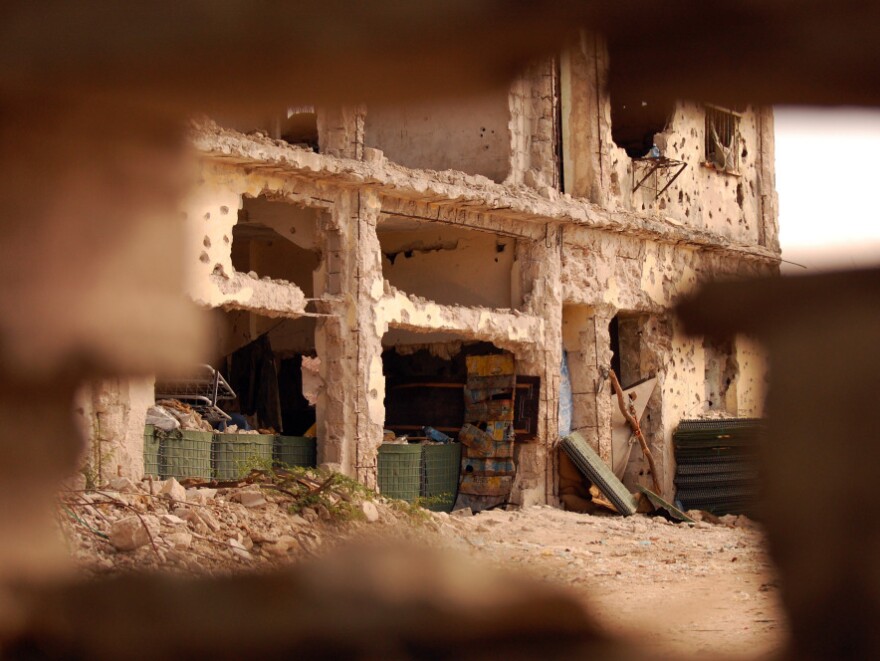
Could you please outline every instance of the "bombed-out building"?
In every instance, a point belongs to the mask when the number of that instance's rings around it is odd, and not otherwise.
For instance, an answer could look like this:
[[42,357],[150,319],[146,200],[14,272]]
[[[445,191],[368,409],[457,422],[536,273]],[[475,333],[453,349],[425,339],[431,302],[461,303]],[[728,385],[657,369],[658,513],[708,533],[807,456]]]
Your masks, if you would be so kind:
[[[779,255],[772,110],[764,107],[724,107],[705,98],[666,106],[638,96],[615,94],[614,57],[601,38],[584,34],[579,43],[557,57],[533,64],[506,87],[463,98],[399,105],[310,106],[292,90],[291,106],[249,124],[224,122],[219,118],[193,120],[190,139],[200,165],[180,219],[187,240],[179,248],[188,266],[187,296],[211,313],[204,359],[241,398],[235,405],[257,427],[294,437],[314,435],[317,463],[376,487],[380,447],[387,436],[420,438],[428,426],[456,440],[472,409],[464,395],[478,356],[503,356],[514,366],[509,409],[483,416],[506,421],[512,450],[497,475],[505,478],[504,499],[515,505],[559,503],[558,447],[561,423],[580,433],[609,465],[615,464],[613,434],[617,404],[609,376],[613,368],[625,390],[656,379],[646,391],[641,423],[665,495],[674,494],[672,432],[681,419],[710,415],[760,416],[766,367],[759,347],[745,335],[721,342],[686,336],[670,310],[678,298],[707,281],[776,273]],[[145,412],[156,401],[158,377],[97,383],[79,393],[92,470],[143,477]],[[620,472],[627,487],[653,482],[643,454],[634,450]]]

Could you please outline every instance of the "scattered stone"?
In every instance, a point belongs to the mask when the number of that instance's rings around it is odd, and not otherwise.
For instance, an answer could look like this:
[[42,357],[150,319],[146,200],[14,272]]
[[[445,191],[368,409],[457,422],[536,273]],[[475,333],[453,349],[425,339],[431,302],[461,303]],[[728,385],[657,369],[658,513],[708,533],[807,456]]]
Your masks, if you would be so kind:
[[234,538],[230,538],[228,542],[233,554],[243,559],[250,560],[254,557],[250,553],[240,541]]
[[327,507],[322,504],[318,504],[315,509],[320,519],[325,521],[329,521],[332,517]]
[[378,521],[380,517],[378,509],[374,503],[366,500],[361,503],[361,509],[368,523],[374,523]]
[[251,491],[241,491],[239,498],[241,503],[244,507],[253,508],[265,506],[267,502],[265,498],[261,492]]
[[108,486],[114,491],[121,493],[138,493],[140,490],[134,482],[128,478],[124,477],[118,477],[110,481]]
[[221,525],[209,510],[203,510],[197,514],[197,515],[202,522],[209,528],[216,533],[220,529]]
[[315,510],[311,508],[304,508],[300,513],[303,519],[310,523],[312,523],[318,520],[319,516]]
[[191,546],[193,538],[192,534],[184,530],[182,530],[165,536],[165,540],[177,549],[185,549]]
[[[140,517],[133,515],[118,520],[111,524],[109,532],[109,540],[118,551],[131,551],[149,543],[151,537],[158,529],[158,520],[154,517],[148,516]],[[148,527],[154,528],[148,531]]]
[[161,522],[174,526],[185,526],[187,522],[182,518],[174,514],[164,514],[161,518]]
[[159,491],[159,495],[163,495],[174,501],[185,502],[187,498],[186,489],[173,477],[166,480]]
[[460,509],[454,510],[451,514],[451,516],[458,517],[469,517],[473,516],[473,512],[470,507],[465,507]]

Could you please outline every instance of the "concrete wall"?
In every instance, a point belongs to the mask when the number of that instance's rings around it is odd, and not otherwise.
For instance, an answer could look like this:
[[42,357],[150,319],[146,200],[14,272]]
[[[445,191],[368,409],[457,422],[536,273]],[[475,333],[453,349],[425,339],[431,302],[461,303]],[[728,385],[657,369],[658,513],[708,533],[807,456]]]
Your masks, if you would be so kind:
[[458,170],[470,174],[481,175],[497,182],[504,181],[510,170],[510,149],[511,139],[509,131],[510,112],[507,89],[498,89],[479,97],[450,100],[444,103],[416,104],[405,106],[369,107],[365,122],[365,146],[382,150],[389,160],[408,167],[435,170]]
[[579,43],[564,53],[562,59],[562,114],[565,191],[574,196],[585,198],[610,210],[624,210],[656,217],[667,223],[711,231],[725,237],[778,250],[773,142],[771,109],[749,107],[742,111],[739,143],[740,165],[739,174],[724,173],[705,165],[706,112],[703,103],[677,102],[665,128],[657,127],[656,142],[666,157],[687,163],[685,170],[661,196],[655,197],[654,189],[665,186],[665,175],[653,175],[634,193],[631,188],[648,172],[645,164],[637,163],[615,144],[611,113],[613,99],[606,93],[614,70],[604,40],[593,35],[583,34]]
[[383,276],[393,286],[407,293],[433,300],[439,303],[500,308],[512,308],[511,279],[515,253],[515,240],[490,234],[425,223],[417,229],[398,231],[383,231],[379,224],[379,237],[382,253]]

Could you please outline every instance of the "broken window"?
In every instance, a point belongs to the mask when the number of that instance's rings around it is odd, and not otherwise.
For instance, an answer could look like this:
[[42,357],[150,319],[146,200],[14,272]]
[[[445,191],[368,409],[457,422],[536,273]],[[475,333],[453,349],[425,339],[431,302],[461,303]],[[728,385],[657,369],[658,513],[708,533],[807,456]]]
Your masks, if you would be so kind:
[[319,258],[315,242],[315,233],[319,210],[294,205],[287,202],[258,197],[254,198],[245,198],[233,230],[231,251],[233,267],[240,273],[249,273],[254,277],[277,279],[294,283],[301,288],[307,297],[313,297],[313,272],[318,268]]
[[738,174],[740,167],[740,126],[741,114],[735,111],[707,104],[705,108],[705,164],[723,172]]
[[[608,90],[611,107],[611,132],[614,143],[621,148],[632,158],[641,158],[650,155],[656,140],[655,136],[665,131],[674,111],[674,104],[670,101],[634,88],[627,77],[620,73],[620,68],[615,73],[615,62],[624,68],[631,65],[630,53],[625,51],[627,44],[618,45],[609,43],[609,69]],[[662,149],[664,145],[657,145]]]

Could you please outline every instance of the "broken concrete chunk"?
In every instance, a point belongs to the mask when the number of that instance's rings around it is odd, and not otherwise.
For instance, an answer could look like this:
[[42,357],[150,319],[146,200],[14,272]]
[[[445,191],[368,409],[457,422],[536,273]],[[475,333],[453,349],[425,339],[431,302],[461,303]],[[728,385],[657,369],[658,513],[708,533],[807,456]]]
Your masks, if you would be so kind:
[[111,479],[108,486],[114,491],[121,493],[135,493],[139,492],[138,486],[130,479],[126,477],[120,477]]
[[180,549],[185,549],[190,547],[193,538],[192,534],[184,530],[167,535],[164,539],[175,548]]
[[162,523],[178,527],[186,525],[186,521],[183,519],[173,514],[164,514],[161,518]]
[[163,495],[174,501],[186,502],[186,489],[173,477],[165,481],[160,490],[158,495]]
[[373,523],[379,521],[379,513],[377,508],[375,504],[370,501],[363,501],[361,504],[361,509],[369,523]]
[[267,502],[262,493],[254,491],[242,491],[239,496],[239,500],[244,507],[251,508],[261,507],[267,504]]
[[197,514],[197,517],[209,528],[216,533],[220,529],[221,525],[209,510],[203,510]]
[[133,515],[118,520],[113,523],[109,531],[109,540],[118,551],[131,551],[150,542],[151,536],[158,532],[158,521],[155,517],[149,516],[140,517]]
[[250,553],[241,542],[234,538],[229,538],[229,545],[233,553],[237,556],[243,559],[249,560],[253,559]]

